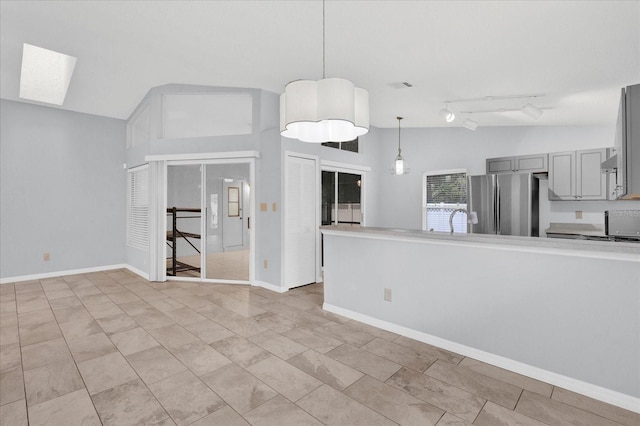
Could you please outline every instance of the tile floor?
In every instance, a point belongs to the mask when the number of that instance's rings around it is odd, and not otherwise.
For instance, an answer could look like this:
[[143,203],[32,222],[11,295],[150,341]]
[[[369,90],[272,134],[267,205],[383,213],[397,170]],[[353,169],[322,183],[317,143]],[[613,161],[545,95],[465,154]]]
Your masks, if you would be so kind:
[[488,425],[640,425],[640,415],[450,352],[322,311],[323,289],[320,283],[279,294],[255,287],[181,282],[150,283],[124,270],[55,278],[0,286],[0,425],[266,425]]
[[[207,278],[211,279],[249,281],[249,249],[243,250],[238,250],[207,254],[206,269]],[[187,256],[179,257],[178,260],[189,265],[200,266],[201,260],[200,255]],[[200,277],[200,272],[196,271],[183,271],[176,274],[180,277]],[[167,266],[170,266],[170,260],[167,260]]]

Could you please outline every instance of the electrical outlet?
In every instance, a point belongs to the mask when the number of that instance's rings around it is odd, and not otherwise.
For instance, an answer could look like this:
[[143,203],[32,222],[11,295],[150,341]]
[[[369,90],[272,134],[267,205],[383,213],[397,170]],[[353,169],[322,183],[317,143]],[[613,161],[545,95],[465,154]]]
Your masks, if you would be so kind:
[[49,261],[50,259],[50,254],[49,252],[45,252],[43,255],[43,261]]
[[583,217],[583,212],[581,211],[575,211],[575,218],[578,219],[582,219]]
[[384,300],[390,302],[392,301],[392,290],[388,288],[385,288],[384,291]]
[[268,268],[268,261],[266,258],[263,262],[263,268],[266,269]]

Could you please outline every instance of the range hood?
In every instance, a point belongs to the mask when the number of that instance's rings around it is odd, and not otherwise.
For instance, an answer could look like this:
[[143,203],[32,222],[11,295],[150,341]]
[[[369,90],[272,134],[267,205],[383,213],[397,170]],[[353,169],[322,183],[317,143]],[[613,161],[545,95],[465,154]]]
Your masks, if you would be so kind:
[[614,149],[610,150],[611,156],[601,164],[602,170],[610,175],[610,180],[615,183],[611,194],[613,199],[634,200],[640,200],[640,84],[622,88],[615,138]]

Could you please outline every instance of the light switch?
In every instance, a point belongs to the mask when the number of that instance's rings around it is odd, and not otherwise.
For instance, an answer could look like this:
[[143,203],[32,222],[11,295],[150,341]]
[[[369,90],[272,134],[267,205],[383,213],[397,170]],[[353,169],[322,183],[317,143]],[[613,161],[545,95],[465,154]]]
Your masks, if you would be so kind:
[[267,212],[267,203],[260,203],[260,211],[263,212]]
[[275,212],[277,211],[277,203],[273,202],[275,203],[272,203],[272,211]]

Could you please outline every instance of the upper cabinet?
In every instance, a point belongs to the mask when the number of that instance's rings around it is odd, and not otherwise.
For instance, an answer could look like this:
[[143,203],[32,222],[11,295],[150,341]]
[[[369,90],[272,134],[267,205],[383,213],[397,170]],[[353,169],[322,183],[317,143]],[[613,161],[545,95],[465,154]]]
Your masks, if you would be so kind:
[[575,201],[590,200],[607,200],[607,176],[602,173],[600,165],[607,157],[607,148],[553,153],[549,154],[549,200],[571,200]]
[[548,154],[537,154],[535,155],[518,156],[510,157],[494,158],[486,160],[486,173],[489,174],[514,173],[542,173],[548,171]]
[[612,188],[610,194],[613,199],[631,199],[640,200],[640,83],[622,89],[621,93],[620,104],[615,136],[615,150],[602,166],[609,174]]

